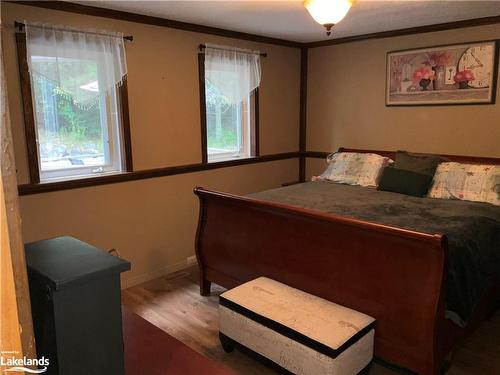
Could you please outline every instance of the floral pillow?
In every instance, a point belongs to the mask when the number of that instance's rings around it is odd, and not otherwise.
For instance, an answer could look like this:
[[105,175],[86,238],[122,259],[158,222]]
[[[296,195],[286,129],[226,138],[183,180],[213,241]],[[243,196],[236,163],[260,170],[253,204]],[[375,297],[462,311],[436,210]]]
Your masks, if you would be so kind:
[[455,199],[479,202],[485,202],[500,206],[500,165],[494,165],[464,164],[453,162],[446,162],[439,165],[435,174],[431,188],[427,196],[433,198]]
[[376,187],[383,171],[386,166],[393,161],[389,158],[371,153],[363,153],[339,152],[328,156],[327,160],[329,164],[327,169],[322,175],[313,177],[312,181],[320,180],[324,180],[352,185],[358,185],[368,187]]

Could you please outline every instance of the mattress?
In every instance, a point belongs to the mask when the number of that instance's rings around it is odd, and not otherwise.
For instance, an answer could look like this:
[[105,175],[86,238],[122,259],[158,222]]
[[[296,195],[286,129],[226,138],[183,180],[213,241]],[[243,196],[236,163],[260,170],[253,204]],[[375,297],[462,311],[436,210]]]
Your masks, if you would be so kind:
[[500,271],[500,207],[485,203],[415,197],[363,187],[338,184],[322,181],[317,181],[293,185],[247,195],[256,199],[285,204],[397,227],[432,234],[445,234],[448,239],[449,252],[447,268],[446,313],[448,318],[460,326],[465,326],[479,300],[497,278]]

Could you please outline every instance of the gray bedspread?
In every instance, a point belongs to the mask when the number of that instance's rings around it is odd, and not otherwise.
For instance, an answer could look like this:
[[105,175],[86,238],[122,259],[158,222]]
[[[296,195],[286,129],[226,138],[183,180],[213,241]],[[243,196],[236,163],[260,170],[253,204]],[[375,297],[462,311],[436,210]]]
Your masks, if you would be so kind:
[[441,233],[448,236],[449,250],[446,301],[447,317],[461,326],[465,325],[481,297],[493,281],[495,275],[500,274],[500,207],[485,203],[415,197],[363,187],[344,185],[326,182],[309,182],[251,194],[253,198],[307,208],[432,234]]

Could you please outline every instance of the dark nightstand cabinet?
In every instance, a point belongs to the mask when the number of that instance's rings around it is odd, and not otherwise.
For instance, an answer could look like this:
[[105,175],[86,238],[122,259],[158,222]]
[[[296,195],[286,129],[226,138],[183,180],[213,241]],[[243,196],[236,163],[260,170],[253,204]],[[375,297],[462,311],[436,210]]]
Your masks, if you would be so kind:
[[71,237],[60,237],[25,245],[33,320],[38,358],[44,356],[50,360],[47,374],[70,375],[124,375],[124,365],[120,284],[120,273],[130,269],[130,263],[98,249],[88,244]]

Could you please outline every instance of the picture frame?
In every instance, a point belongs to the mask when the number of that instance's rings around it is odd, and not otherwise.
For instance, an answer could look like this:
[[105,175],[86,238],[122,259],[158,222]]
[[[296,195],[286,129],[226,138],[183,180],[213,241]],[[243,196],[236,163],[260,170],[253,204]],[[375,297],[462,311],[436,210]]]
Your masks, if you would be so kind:
[[386,58],[386,106],[415,106],[448,105],[495,104],[496,98],[496,92],[498,76],[499,49],[497,40],[488,40],[465,43],[433,46],[424,48],[401,50],[388,52]]

